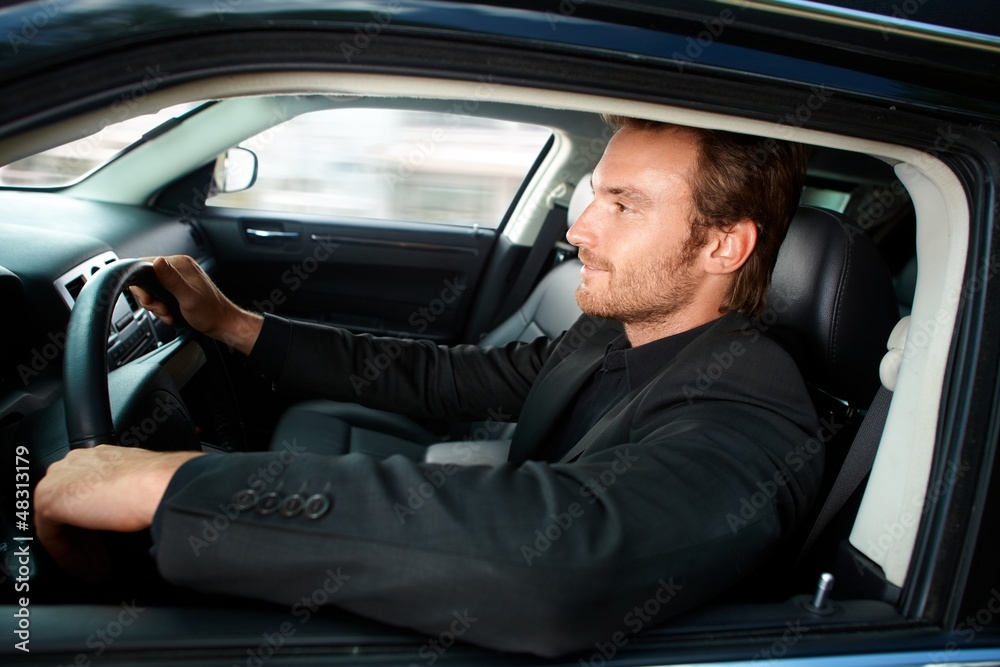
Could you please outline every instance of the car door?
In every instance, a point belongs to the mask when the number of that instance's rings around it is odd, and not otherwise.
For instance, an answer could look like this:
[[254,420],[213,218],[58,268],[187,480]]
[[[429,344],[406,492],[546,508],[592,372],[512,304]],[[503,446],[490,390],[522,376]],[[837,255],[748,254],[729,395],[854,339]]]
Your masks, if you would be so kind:
[[444,342],[461,340],[469,308],[516,194],[547,146],[551,132],[545,128],[454,113],[413,109],[337,107],[299,115],[241,143],[257,155],[257,177],[252,186],[242,192],[223,192],[209,197],[198,222],[216,252],[218,284],[239,303],[254,310],[340,326],[358,332],[419,337]]

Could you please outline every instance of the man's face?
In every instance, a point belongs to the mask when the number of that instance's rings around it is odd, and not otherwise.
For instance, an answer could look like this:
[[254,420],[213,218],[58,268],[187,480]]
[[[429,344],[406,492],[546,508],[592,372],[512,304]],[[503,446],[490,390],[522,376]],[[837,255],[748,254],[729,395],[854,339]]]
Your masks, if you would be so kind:
[[634,324],[661,322],[693,301],[700,283],[694,253],[687,248],[693,205],[690,182],[698,157],[698,140],[687,132],[675,130],[643,131],[623,129],[613,137],[593,174],[594,199],[569,230],[567,240],[579,248],[579,256],[584,265],[576,298],[579,306],[587,314]]

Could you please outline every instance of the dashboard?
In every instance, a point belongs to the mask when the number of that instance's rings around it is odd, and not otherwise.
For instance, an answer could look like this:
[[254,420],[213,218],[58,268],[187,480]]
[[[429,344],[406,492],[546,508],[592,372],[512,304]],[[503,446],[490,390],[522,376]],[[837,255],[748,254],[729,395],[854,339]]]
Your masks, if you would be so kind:
[[[38,381],[58,380],[66,328],[75,298],[92,274],[119,258],[175,254],[191,254],[210,272],[213,267],[211,252],[196,230],[190,225],[148,209],[72,199],[57,193],[25,191],[0,191],[0,294],[4,315],[0,333],[0,380],[5,394],[0,400],[0,421],[4,416],[3,404]],[[109,345],[109,360],[111,369],[123,365],[173,338],[173,330],[142,310],[128,293],[117,302]]]
[[[211,254],[192,226],[148,209],[75,200],[62,195],[42,192],[0,191],[0,366],[0,443],[9,453],[24,447],[31,451],[32,479],[40,479],[48,465],[64,456],[68,450],[64,400],[63,363],[69,319],[78,295],[93,275],[122,258],[166,254],[190,254],[211,268]],[[116,299],[108,341],[108,378],[115,424],[120,434],[145,417],[151,397],[162,395],[135,381],[143,370],[186,404],[203,404],[202,395],[213,391],[207,363],[197,363],[196,344],[175,339],[175,331],[141,308],[128,291]],[[221,419],[199,407],[200,413],[184,411],[187,419],[158,425],[157,437],[164,442],[220,440],[213,425]],[[15,524],[6,513],[13,505],[12,477],[0,486],[0,525],[6,530]],[[239,419],[226,415],[225,424],[237,424]],[[166,368],[163,372],[147,370],[157,364]],[[0,535],[0,545],[9,542],[9,535]],[[186,374],[170,372],[179,365]],[[0,576],[6,569],[0,558]],[[92,391],[109,391],[102,387],[94,387]],[[155,437],[142,445],[154,444]]]
[[[68,446],[64,419],[62,369],[67,327],[76,298],[93,274],[121,258],[185,253],[198,259],[209,272],[214,268],[210,249],[193,226],[146,208],[71,199],[62,194],[37,191],[4,191],[0,193],[0,305],[4,312],[0,325],[0,439],[6,445],[31,443],[35,459],[42,468],[65,455]],[[116,302],[108,343],[109,379],[130,376],[129,364],[170,343],[175,337],[174,329],[148,314],[127,291]],[[193,378],[187,387],[178,387],[180,398],[188,403],[187,394],[206,391],[204,374]],[[213,436],[214,415],[202,415],[206,442],[225,439]]]

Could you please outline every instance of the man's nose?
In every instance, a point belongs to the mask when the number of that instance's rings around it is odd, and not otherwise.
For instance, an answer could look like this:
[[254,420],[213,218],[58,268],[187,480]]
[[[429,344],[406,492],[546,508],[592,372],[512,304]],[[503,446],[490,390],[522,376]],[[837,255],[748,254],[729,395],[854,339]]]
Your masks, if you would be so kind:
[[577,218],[567,232],[566,238],[569,243],[575,246],[588,245],[592,245],[593,237],[593,226],[590,219],[593,203],[591,203]]

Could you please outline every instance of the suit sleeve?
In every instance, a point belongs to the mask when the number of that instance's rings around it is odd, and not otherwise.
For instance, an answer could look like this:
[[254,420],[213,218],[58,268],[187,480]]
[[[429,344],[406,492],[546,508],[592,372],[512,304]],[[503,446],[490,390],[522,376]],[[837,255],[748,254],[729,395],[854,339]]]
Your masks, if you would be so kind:
[[[195,477],[170,489],[161,506],[160,533],[155,546],[159,569],[169,581],[201,589],[260,598],[287,605],[293,617],[305,622],[321,600],[371,618],[436,636],[451,632],[463,640],[490,647],[553,656],[622,638],[712,598],[750,572],[806,510],[822,468],[822,452],[810,448],[815,416],[790,419],[775,410],[779,400],[738,386],[743,378],[721,379],[703,399],[689,401],[662,391],[636,403],[631,427],[572,463],[528,462],[497,467],[434,465],[395,457],[379,460],[357,454],[330,458],[293,451],[224,456],[204,463]],[[244,486],[261,498],[268,492],[327,497],[333,504],[319,517],[234,507]],[[774,360],[763,359],[759,368],[776,374]]]
[[419,418],[439,418],[456,421],[470,421],[490,418],[500,407],[516,421],[531,384],[561,339],[539,338],[529,343],[515,342],[502,346],[482,348],[474,345],[442,346],[426,341],[352,334],[339,328],[267,317],[263,333],[272,334],[251,352],[249,364],[272,379],[284,390],[298,395],[358,403]]

